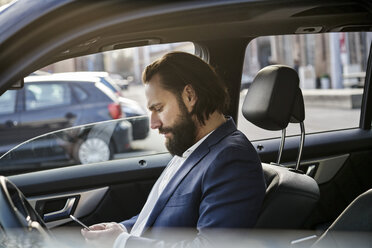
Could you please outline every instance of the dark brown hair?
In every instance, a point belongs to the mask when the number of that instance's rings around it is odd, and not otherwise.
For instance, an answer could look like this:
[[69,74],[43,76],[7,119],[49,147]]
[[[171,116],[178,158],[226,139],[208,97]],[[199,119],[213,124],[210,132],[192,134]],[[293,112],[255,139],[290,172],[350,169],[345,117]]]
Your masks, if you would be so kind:
[[172,52],[166,54],[161,58],[148,65],[144,71],[142,77],[144,84],[148,83],[155,74],[159,74],[163,88],[170,91],[175,94],[178,99],[182,99],[181,96],[185,86],[189,84],[192,86],[195,91],[197,97],[197,101],[191,114],[195,114],[200,122],[200,123],[205,124],[204,120],[208,120],[210,114],[216,111],[223,113],[227,110],[229,101],[229,96],[225,85],[212,67],[197,56],[183,52]]

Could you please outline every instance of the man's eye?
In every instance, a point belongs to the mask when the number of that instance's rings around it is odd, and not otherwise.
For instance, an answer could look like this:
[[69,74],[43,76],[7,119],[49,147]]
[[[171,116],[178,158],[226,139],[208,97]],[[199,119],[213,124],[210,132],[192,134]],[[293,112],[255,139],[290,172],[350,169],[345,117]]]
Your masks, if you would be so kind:
[[157,107],[159,108],[155,108],[156,113],[157,112],[161,112],[162,111],[162,107]]

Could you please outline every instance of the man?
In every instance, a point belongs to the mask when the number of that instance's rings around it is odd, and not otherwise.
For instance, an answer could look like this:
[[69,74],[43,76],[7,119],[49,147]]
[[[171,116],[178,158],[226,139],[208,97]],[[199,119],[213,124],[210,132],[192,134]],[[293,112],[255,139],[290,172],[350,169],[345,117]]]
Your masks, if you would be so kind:
[[167,233],[166,228],[191,228],[197,232],[191,240],[178,242],[175,246],[200,246],[211,243],[208,230],[216,228],[251,228],[255,225],[265,193],[265,185],[260,160],[255,150],[244,134],[237,130],[232,118],[223,116],[228,104],[228,94],[226,88],[211,66],[196,56],[180,52],[173,52],[167,54],[147,67],[143,74],[148,107],[151,112],[151,128],[156,129],[165,136],[167,149],[174,156],[155,184],[140,214],[120,224],[114,223],[104,223],[91,226],[92,231],[82,230],[83,236],[90,241],[98,241],[115,247],[136,246],[166,246]]

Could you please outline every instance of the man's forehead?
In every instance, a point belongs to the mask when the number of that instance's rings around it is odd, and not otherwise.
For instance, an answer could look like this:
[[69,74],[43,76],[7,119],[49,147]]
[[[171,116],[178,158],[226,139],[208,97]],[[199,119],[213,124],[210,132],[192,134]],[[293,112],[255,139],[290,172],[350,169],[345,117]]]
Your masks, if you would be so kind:
[[154,81],[150,80],[145,86],[145,92],[147,100],[147,106],[149,109],[165,102],[171,97],[174,97],[173,93],[168,90],[164,89],[164,88],[159,81]]

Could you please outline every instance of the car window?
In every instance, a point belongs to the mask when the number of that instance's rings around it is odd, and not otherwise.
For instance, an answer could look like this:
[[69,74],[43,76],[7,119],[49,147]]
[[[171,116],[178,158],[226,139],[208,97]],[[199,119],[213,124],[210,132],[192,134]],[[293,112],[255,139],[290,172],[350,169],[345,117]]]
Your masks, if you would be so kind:
[[10,114],[15,112],[16,100],[16,91],[9,90],[4,93],[4,94],[0,96],[0,114]]
[[106,78],[102,78],[101,82],[102,82],[114,92],[120,91],[120,89],[110,77],[104,77]]
[[75,96],[79,102],[81,102],[88,98],[88,94],[82,89],[78,86],[77,85],[73,85],[72,88],[75,95]]
[[127,151],[131,140],[130,131],[131,133],[131,125],[128,120],[120,119],[73,127],[55,131],[36,137],[22,143],[15,149],[4,154],[0,160],[0,174],[5,175],[17,174],[27,171],[32,171],[56,168],[66,166],[82,164],[96,163],[113,159],[113,152],[116,148],[122,152]]
[[56,106],[61,105],[69,105],[71,102],[71,92],[67,84],[58,84],[27,84],[25,87],[25,104],[26,110],[33,110]]
[[[141,78],[143,69],[154,60],[171,51],[182,51],[194,53],[194,45],[190,42],[166,44],[129,48],[85,56],[58,62],[40,69],[51,73],[45,75],[33,76],[25,80],[25,99],[26,110],[42,109],[48,106],[48,110],[58,106],[58,112],[36,111],[27,116],[27,128],[31,126],[46,133],[20,144],[16,143],[11,144],[15,149],[5,154],[0,154],[0,172],[4,175],[18,174],[31,171],[50,169],[58,167],[97,163],[109,160],[127,158],[167,152],[164,143],[164,137],[155,130],[150,129],[146,99]],[[102,84],[102,75],[114,88],[119,90],[121,94],[115,94]],[[27,113],[21,113],[20,119],[25,121]],[[59,127],[64,129],[55,131],[50,127]],[[72,102],[72,95],[77,99],[78,103]],[[73,92],[71,94],[69,84]]]
[[[340,33],[289,35],[272,36],[256,38],[249,43],[246,49],[241,85],[240,104],[238,122],[238,128],[244,132],[250,140],[263,139],[282,136],[280,131],[267,131],[259,128],[245,120],[241,112],[241,107],[246,93],[255,76],[260,69],[270,64],[282,64],[290,66],[298,72],[305,105],[305,133],[313,133],[359,127],[359,122],[362,96],[370,43],[372,39],[372,33],[359,32],[361,33]],[[286,134],[291,135],[300,133],[299,125],[289,124]]]

